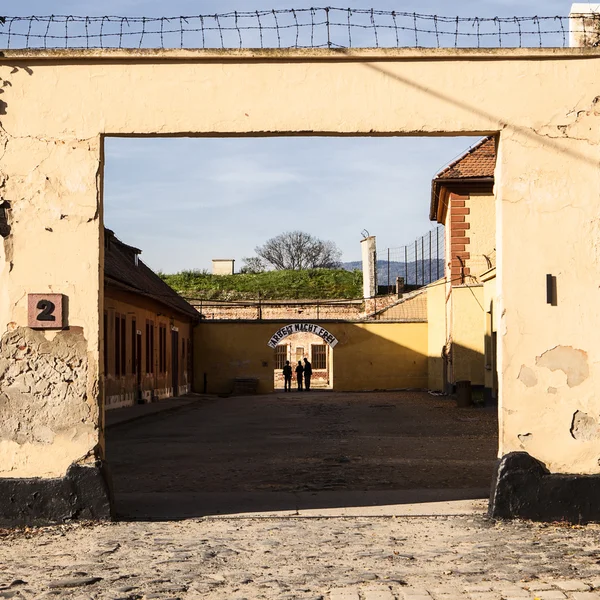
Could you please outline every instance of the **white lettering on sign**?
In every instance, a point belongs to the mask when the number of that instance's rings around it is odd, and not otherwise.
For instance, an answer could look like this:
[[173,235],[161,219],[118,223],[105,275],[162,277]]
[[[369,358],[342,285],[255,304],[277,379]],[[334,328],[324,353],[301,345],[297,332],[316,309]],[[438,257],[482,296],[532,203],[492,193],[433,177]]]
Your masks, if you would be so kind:
[[324,328],[318,325],[310,323],[294,323],[280,328],[271,338],[268,343],[269,347],[274,348],[285,338],[295,333],[313,333],[323,339],[332,348],[338,344],[338,341],[336,337]]

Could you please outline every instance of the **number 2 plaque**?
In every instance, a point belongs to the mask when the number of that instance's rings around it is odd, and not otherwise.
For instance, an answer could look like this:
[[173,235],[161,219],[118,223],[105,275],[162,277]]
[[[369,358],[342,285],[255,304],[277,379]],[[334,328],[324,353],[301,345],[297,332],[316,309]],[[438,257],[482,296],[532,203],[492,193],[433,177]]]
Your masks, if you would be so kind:
[[28,327],[36,329],[62,329],[66,327],[64,305],[64,298],[63,294],[28,294]]

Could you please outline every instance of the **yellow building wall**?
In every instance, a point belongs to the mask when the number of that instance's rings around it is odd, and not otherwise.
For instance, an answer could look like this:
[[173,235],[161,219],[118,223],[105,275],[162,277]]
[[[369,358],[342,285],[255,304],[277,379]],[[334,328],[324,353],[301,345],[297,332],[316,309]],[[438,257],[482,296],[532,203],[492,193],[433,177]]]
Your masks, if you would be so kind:
[[[331,354],[333,388],[338,391],[354,391],[380,389],[413,388],[426,388],[428,383],[427,323],[345,323],[324,323],[323,326],[339,340]],[[194,335],[195,354],[194,361],[194,377],[197,392],[206,372],[208,393],[231,393],[234,378],[256,378],[259,382],[258,393],[267,393],[273,391],[274,351],[267,344],[272,335],[282,326],[281,322],[256,323],[202,322],[196,327]]]
[[427,288],[427,309],[428,331],[428,389],[436,391],[443,391],[444,387],[444,371],[442,354],[446,341],[446,286],[443,278]]
[[467,261],[471,276],[477,277],[490,268],[485,256],[490,256],[496,246],[496,227],[495,198],[492,194],[480,195],[471,195],[465,203],[470,210],[470,214],[466,217],[471,226],[467,233],[470,240],[466,247],[471,256]]
[[[104,372],[105,406],[106,410],[136,404],[137,374],[132,373],[132,323],[135,318],[136,330],[141,331],[141,358],[139,362],[141,369],[141,383],[142,397],[146,402],[178,395],[191,391],[190,353],[192,349],[191,325],[189,321],[184,321],[179,313],[147,298],[106,288],[104,300],[104,317],[106,321],[106,328],[102,327],[102,348],[106,344]],[[115,318],[117,314],[126,318],[125,347],[125,373],[116,374],[115,363]],[[146,322],[151,321],[154,325],[154,339],[151,374],[146,369],[147,341]],[[166,326],[166,369],[163,373],[159,371],[159,325]],[[173,389],[173,350],[178,353],[178,389]],[[172,349],[172,327],[177,327],[179,336],[178,348]],[[108,334],[105,340],[104,331]]]
[[[101,317],[103,303],[102,186],[104,136],[117,135],[347,135],[499,135],[495,185],[498,243],[500,454],[524,449],[554,472],[598,474],[598,435],[595,428],[574,438],[571,430],[575,414],[591,423],[600,412],[600,346],[596,340],[600,322],[600,223],[597,209],[600,180],[600,131],[597,105],[599,49],[421,49],[192,51],[120,50],[4,50],[0,67],[5,84],[1,132],[3,197],[11,199],[9,236],[0,246],[0,338],[12,369],[20,369],[19,348],[26,342],[36,361],[62,357],[64,341],[76,337],[71,347],[76,359],[63,365],[85,383],[85,392],[73,399],[73,409],[85,416],[71,427],[56,407],[64,406],[56,391],[46,398],[43,378],[31,371],[35,383],[27,395],[0,375],[0,388],[9,401],[9,418],[21,419],[19,431],[9,430],[0,440],[0,475],[4,477],[63,477],[69,464],[102,458]],[[61,292],[68,297],[69,332],[41,332],[28,329],[28,293]],[[558,305],[546,304],[545,274],[558,276]],[[39,427],[49,428],[54,438],[40,441],[35,433]],[[23,405],[42,407],[21,418]]]
[[484,385],[484,352],[485,334],[484,289],[482,285],[477,286],[455,286],[452,291],[452,325],[451,329],[452,341],[452,362],[453,382],[468,380],[474,385]]

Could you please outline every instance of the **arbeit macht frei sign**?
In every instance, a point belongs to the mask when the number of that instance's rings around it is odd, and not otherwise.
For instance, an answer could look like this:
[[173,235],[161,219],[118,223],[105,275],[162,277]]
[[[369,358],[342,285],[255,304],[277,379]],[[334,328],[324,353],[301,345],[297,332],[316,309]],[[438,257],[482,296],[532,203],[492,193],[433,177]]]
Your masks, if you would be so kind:
[[269,347],[274,348],[285,338],[295,333],[313,333],[321,338],[333,348],[337,345],[338,341],[336,337],[324,328],[318,325],[310,323],[294,323],[280,328],[271,338],[268,343]]

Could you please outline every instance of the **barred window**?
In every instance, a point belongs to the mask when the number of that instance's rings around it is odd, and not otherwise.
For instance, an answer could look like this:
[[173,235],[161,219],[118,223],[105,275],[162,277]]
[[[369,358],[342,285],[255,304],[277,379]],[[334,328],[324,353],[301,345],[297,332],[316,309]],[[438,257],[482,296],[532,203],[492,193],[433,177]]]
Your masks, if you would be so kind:
[[311,345],[312,369],[327,369],[327,356],[326,345]]
[[285,365],[287,358],[288,351],[288,346],[284,344],[285,345],[277,345],[275,349],[275,369],[282,369]]

